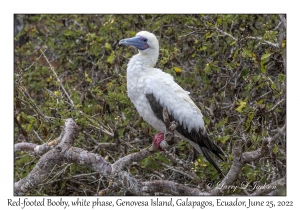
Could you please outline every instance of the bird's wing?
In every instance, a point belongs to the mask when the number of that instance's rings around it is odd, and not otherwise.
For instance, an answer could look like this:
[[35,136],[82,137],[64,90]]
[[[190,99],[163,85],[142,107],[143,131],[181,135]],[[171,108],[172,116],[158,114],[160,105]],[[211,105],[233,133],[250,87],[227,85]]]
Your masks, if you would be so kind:
[[189,96],[189,92],[188,92],[183,89],[174,81],[172,76],[164,72],[158,71],[155,75],[151,75],[147,77],[144,81],[145,87],[145,94],[153,94],[154,100],[158,102],[158,104],[167,109],[170,115],[172,115],[178,122],[178,123],[182,125],[184,129],[186,129],[190,132],[193,128],[197,131],[201,130],[204,133],[206,133],[205,126],[204,122],[202,118],[202,114],[198,107],[196,106]]
[[[224,159],[219,155],[224,155],[223,151],[219,148],[211,141],[207,135],[203,120],[202,115],[199,109],[190,98],[187,91],[183,90],[175,81],[174,83],[173,77],[167,74],[165,76],[164,74],[159,77],[155,76],[150,76],[145,79],[145,94],[150,106],[156,117],[163,121],[163,117],[162,112],[165,107],[168,111],[170,120],[173,121],[177,121],[178,125],[176,129],[180,134],[191,142],[193,147],[199,151],[197,152],[202,152],[208,161],[223,175],[222,171],[220,169],[211,156],[209,152],[212,152],[222,160]],[[198,150],[200,146],[201,151]]]

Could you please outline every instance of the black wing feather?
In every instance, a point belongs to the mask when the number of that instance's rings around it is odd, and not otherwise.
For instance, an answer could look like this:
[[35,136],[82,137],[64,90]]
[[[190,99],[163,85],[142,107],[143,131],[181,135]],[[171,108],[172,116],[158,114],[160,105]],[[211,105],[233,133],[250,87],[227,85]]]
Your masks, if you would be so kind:
[[[218,172],[224,176],[224,175],[214,160],[211,155],[211,151],[212,152],[219,158],[224,161],[223,159],[220,155],[226,156],[225,155],[221,149],[211,141],[207,135],[200,131],[198,132],[194,129],[193,129],[189,132],[188,133],[188,129],[183,127],[183,125],[178,123],[178,125],[176,129],[179,133],[188,139],[198,144],[200,147],[205,157],[215,168]],[[150,104],[152,110],[158,119],[162,120],[163,122],[163,108],[164,108],[155,98],[153,94],[146,94],[146,98],[147,98]],[[170,121],[177,121],[169,112],[169,117]]]

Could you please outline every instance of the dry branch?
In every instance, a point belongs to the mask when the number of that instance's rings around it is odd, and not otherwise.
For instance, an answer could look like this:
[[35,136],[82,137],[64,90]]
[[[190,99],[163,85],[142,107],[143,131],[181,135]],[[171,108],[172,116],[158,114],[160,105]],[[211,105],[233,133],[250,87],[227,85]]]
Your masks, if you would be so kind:
[[37,187],[37,185],[44,181],[48,174],[56,164],[61,164],[64,160],[64,156],[65,151],[69,149],[72,145],[76,137],[77,133],[77,127],[73,119],[67,119],[65,123],[65,127],[61,136],[61,140],[59,144],[53,149],[44,154],[33,169],[28,175],[28,176],[22,179],[15,183],[14,188],[14,195],[24,195],[30,190]]
[[272,192],[275,188],[275,191],[278,191],[279,189],[280,188],[286,186],[286,177],[284,177],[282,178],[277,180],[265,186],[258,188],[255,192],[250,195],[252,196],[256,196],[265,195]]
[[73,109],[74,108],[75,108],[74,102],[73,101],[65,89],[63,85],[61,80],[59,78],[53,67],[48,59],[45,55],[44,52],[46,51],[42,52],[42,54],[48,64],[50,68],[57,80],[60,86],[64,93],[67,97],[70,102],[70,103]]
[[[154,195],[158,192],[171,195],[221,195],[225,192],[218,188],[214,188],[209,191],[200,180],[196,179],[196,175],[189,170],[182,161],[177,161],[177,165],[185,169],[185,173],[189,173],[191,179],[195,179],[202,188],[192,188],[175,182],[164,180],[158,180],[142,182],[135,178],[131,177],[128,173],[124,171],[124,168],[135,162],[142,160],[158,150],[153,145],[138,152],[130,154],[121,158],[112,164],[99,155],[80,148],[72,147],[77,135],[77,127],[73,119],[67,119],[63,130],[61,134],[57,139],[39,146],[39,145],[23,142],[15,145],[15,151],[25,150],[34,152],[38,155],[42,155],[40,159],[32,171],[24,178],[15,183],[14,190],[15,195],[24,195],[29,191],[37,187],[40,183],[44,182],[48,175],[55,165],[59,165],[64,162],[73,163],[86,166],[91,168],[102,175],[113,181],[113,186],[121,186],[133,194],[138,195]],[[221,181],[220,185],[232,185],[237,179],[244,165],[249,162],[257,160],[263,156],[267,156],[274,146],[274,141],[280,137],[285,130],[285,126],[278,130],[278,132],[275,136],[264,139],[260,148],[251,152],[242,152],[243,141],[237,141],[232,149],[233,160],[231,168],[225,178]],[[176,137],[173,132],[176,127],[166,118],[166,122],[172,130],[167,131],[169,140],[163,140],[164,144],[168,145],[168,142],[173,142]],[[260,195],[273,192],[269,189],[259,189],[251,195]],[[272,183],[271,186],[285,186],[285,179],[283,178]],[[102,191],[106,194],[109,189]],[[168,156],[173,157],[167,151]],[[177,160],[175,156],[172,159]]]
[[[254,151],[250,152],[243,152],[243,141],[236,141],[233,147],[232,156],[233,154],[233,160],[232,165],[229,171],[225,177],[221,182],[219,185],[222,186],[229,186],[233,184],[235,180],[237,180],[239,175],[240,175],[243,167],[246,163],[250,163],[250,162],[259,160],[262,157],[269,156],[269,155],[272,151],[274,147],[274,142],[283,134],[285,130],[285,126],[281,127],[283,128],[278,129],[278,133],[272,137],[270,137],[263,139],[261,147]],[[214,188],[211,192],[212,195],[222,195],[222,189],[218,188]],[[285,185],[285,179],[280,179],[280,181],[274,183],[270,185],[273,185],[278,184],[279,187]],[[257,192],[255,192],[251,195],[261,195],[262,191],[268,193],[272,191],[265,191],[261,190]]]

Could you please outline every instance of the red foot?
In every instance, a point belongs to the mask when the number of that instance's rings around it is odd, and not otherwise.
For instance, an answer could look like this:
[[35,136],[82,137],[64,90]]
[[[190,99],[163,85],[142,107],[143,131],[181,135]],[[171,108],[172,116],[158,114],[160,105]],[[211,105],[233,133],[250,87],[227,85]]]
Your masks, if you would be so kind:
[[153,138],[153,142],[155,146],[156,146],[158,150],[162,151],[164,150],[160,147],[160,143],[164,140],[164,132],[160,132],[156,134]]

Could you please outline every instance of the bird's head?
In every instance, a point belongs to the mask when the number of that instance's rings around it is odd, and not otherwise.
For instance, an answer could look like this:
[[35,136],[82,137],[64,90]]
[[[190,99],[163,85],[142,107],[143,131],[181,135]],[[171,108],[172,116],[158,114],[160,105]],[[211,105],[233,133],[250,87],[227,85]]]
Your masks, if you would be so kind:
[[141,31],[137,33],[135,37],[131,38],[123,39],[118,43],[121,44],[126,45],[133,46],[137,48],[141,54],[150,55],[158,55],[159,48],[159,44],[157,39],[155,35],[149,32],[145,31]]

